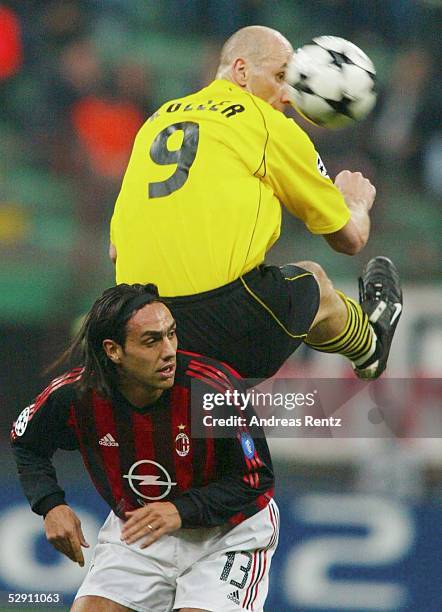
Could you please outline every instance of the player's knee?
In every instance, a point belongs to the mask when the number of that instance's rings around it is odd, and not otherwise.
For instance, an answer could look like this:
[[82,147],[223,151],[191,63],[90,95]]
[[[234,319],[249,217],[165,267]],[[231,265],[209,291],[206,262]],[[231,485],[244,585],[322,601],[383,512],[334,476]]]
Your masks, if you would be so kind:
[[130,612],[130,608],[104,597],[91,595],[88,595],[79,597],[75,600],[71,608],[70,612]]
[[320,296],[321,302],[329,299],[334,296],[334,290],[333,285],[331,281],[322,267],[318,263],[311,261],[303,261],[295,263],[296,265],[312,273],[314,276],[319,286],[320,292]]

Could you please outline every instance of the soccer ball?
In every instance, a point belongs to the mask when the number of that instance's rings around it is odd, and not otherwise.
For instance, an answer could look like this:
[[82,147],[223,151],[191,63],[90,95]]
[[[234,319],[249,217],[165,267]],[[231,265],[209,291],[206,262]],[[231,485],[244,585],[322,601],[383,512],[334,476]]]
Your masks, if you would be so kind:
[[342,38],[333,36],[320,36],[295,51],[287,72],[287,80],[289,84],[293,107],[303,116],[317,125],[334,129],[342,127],[365,118],[376,104],[376,94],[374,90],[376,70],[370,58],[356,45]]

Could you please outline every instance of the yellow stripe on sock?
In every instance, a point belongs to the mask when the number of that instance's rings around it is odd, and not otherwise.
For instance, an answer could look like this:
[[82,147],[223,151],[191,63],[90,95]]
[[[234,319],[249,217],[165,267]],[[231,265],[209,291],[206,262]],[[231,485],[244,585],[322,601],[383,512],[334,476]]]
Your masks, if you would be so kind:
[[341,292],[337,291],[338,294],[346,304],[348,316],[346,324],[342,333],[330,340],[322,343],[314,343],[306,342],[310,347],[321,352],[332,353],[339,353],[349,358],[353,361],[363,359],[364,355],[369,353],[372,347],[374,331],[369,323],[367,315],[362,310],[359,304]]
[[[348,332],[349,327],[352,325],[353,319],[353,314],[349,304],[345,295],[341,291],[336,290],[336,292],[341,298],[344,302],[346,306],[347,310],[347,321],[344,330],[337,336],[325,342],[319,343],[312,343],[305,341],[308,345],[317,350],[324,352],[328,352],[328,346],[333,347],[336,343],[340,343],[343,337],[345,337]],[[334,350],[329,352],[335,352]]]

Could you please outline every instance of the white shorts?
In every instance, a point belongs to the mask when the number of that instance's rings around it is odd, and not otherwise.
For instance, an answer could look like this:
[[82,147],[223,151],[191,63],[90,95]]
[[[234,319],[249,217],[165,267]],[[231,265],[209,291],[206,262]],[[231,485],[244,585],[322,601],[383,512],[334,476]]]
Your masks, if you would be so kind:
[[120,540],[122,521],[111,512],[99,533],[98,540],[89,570],[75,598],[89,595],[104,597],[140,612],[168,612],[186,607],[200,608],[212,612],[236,612],[245,611],[262,612],[268,589],[268,581],[271,559],[277,545],[279,529],[279,513],[276,503],[272,500],[267,507],[233,528],[226,527],[187,529],[181,529],[172,534],[165,535],[145,549],[140,549],[141,541],[128,545]]

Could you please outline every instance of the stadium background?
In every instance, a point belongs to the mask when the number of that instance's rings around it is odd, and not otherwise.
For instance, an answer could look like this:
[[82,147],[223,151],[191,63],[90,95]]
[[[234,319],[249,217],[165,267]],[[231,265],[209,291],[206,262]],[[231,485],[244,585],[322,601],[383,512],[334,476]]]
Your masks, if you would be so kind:
[[[356,277],[366,259],[375,254],[386,254],[396,261],[405,283],[405,312],[393,347],[389,376],[416,380],[417,400],[403,408],[407,415],[399,438],[390,432],[372,436],[370,419],[361,419],[347,438],[271,440],[278,479],[278,499],[282,508],[282,539],[273,567],[267,611],[391,610],[438,611],[442,609],[440,541],[442,536],[440,413],[441,397],[420,384],[423,378],[441,378],[442,315],[441,258],[442,135],[440,125],[442,42],[435,25],[442,20],[440,0],[318,0],[314,2],[247,0],[56,0],[0,1],[0,401],[2,469],[0,476],[0,585],[2,603],[8,592],[62,592],[68,605],[83,573],[45,544],[40,519],[30,513],[18,488],[7,440],[11,421],[49,379],[41,371],[64,345],[76,321],[103,289],[113,283],[113,269],[107,258],[108,224],[134,135],[143,120],[167,98],[182,95],[212,80],[220,43],[237,28],[259,22],[280,29],[296,47],[318,34],[339,35],[358,43],[373,59],[378,70],[380,96],[376,111],[362,125],[334,134],[303,124],[314,140],[332,177],[342,168],[364,171],[379,188],[370,243],[362,254],[352,258],[334,254],[320,238],[309,235],[296,220],[285,217],[283,235],[268,259],[273,263],[313,258],[327,269],[337,285],[356,295]],[[82,516],[91,542],[106,510],[83,474],[78,456],[60,453],[56,461],[72,502]],[[298,352],[283,371],[284,376],[334,377],[348,375],[348,366],[339,358],[319,356],[308,349]]]

